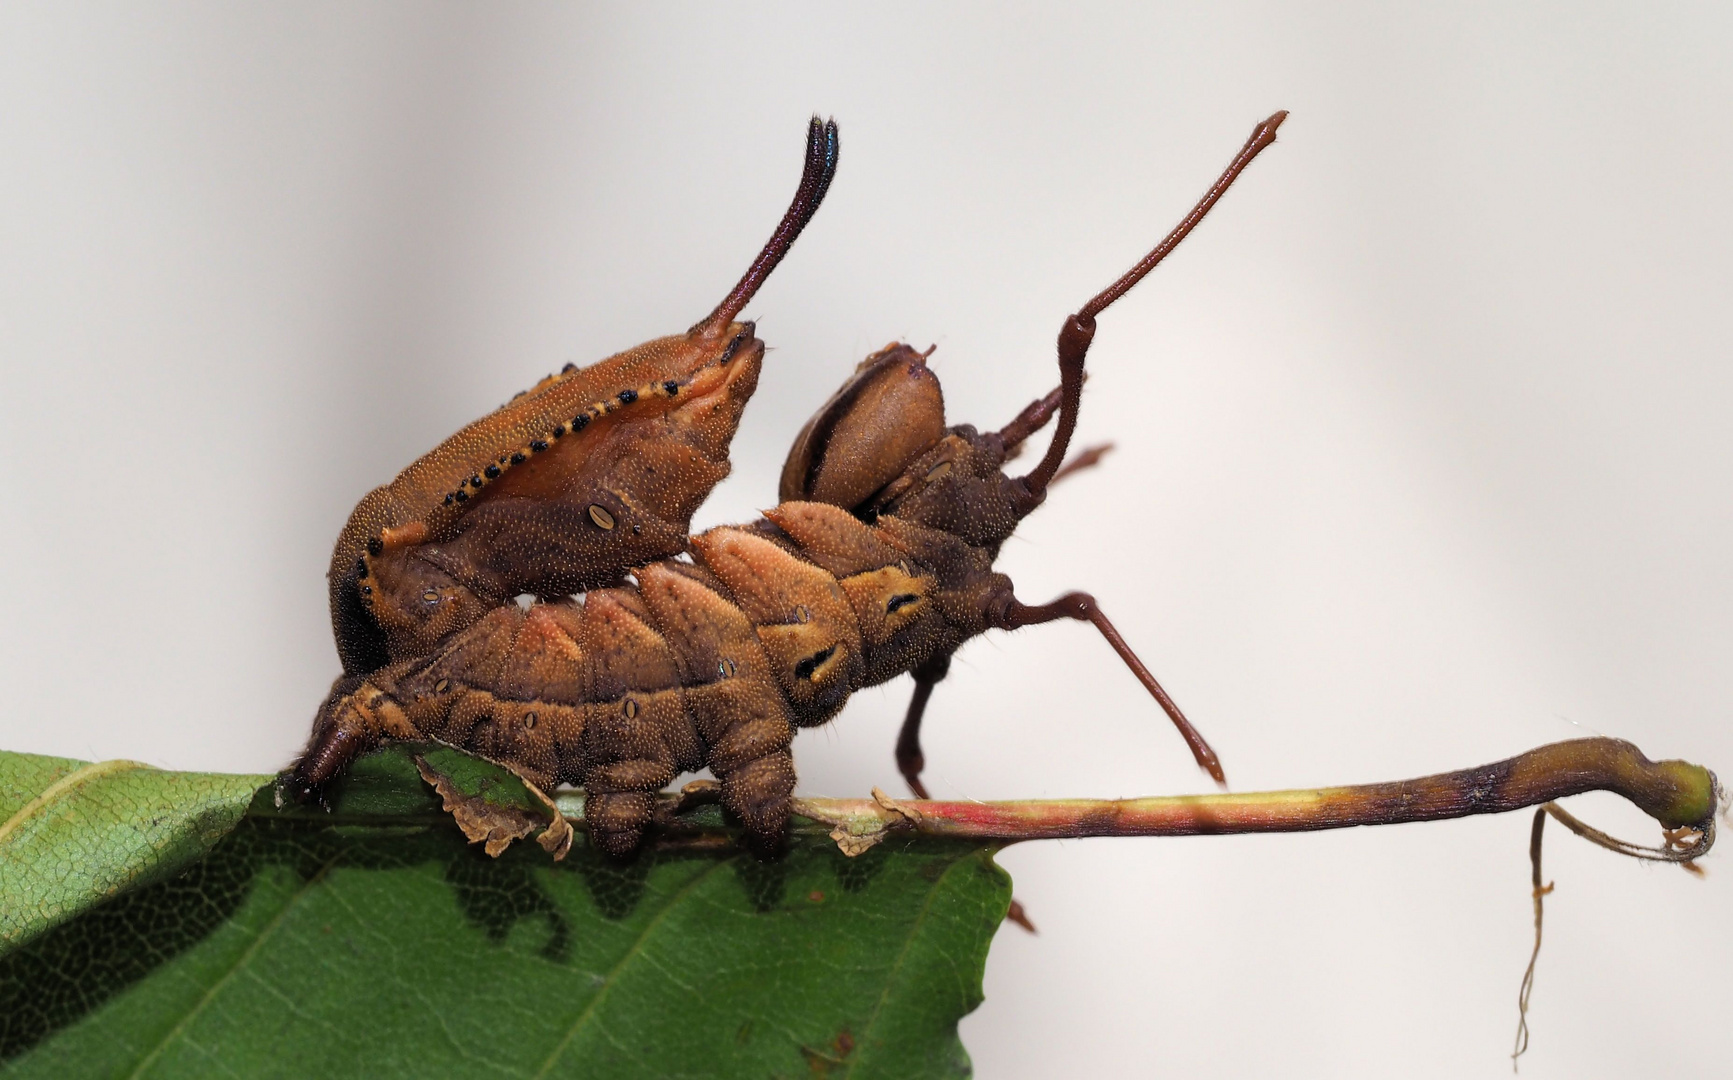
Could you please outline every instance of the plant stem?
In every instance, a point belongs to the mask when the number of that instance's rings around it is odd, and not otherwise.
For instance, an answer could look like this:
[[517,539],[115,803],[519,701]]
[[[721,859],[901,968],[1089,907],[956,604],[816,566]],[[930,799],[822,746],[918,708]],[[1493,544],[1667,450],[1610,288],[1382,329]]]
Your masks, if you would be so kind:
[[1690,828],[1702,832],[1706,851],[1719,798],[1718,782],[1708,769],[1682,761],[1650,762],[1632,743],[1610,738],[1592,738],[1546,745],[1498,763],[1405,781],[1303,790],[1106,800],[1075,799],[992,802],[893,800],[875,791],[875,799],[796,799],[794,812],[830,825],[839,843],[864,850],[891,829],[912,829],[920,834],[1002,842],[1099,836],[1160,836],[1305,831],[1434,820],[1510,811],[1597,789],[1620,794],[1668,829]]

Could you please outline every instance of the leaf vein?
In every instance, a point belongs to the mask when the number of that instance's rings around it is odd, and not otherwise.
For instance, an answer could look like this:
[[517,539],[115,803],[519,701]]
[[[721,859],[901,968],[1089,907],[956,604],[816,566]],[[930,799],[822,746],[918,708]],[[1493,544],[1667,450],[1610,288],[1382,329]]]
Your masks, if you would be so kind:
[[266,926],[262,927],[252,943],[239,955],[227,971],[206,990],[195,1007],[171,1028],[128,1076],[128,1080],[135,1080],[149,1068],[161,1054],[204,1010],[228,982],[249,963],[252,958],[281,925],[289,912],[322,881],[341,856],[340,852],[334,855],[291,896],[286,901]]
[[947,878],[962,864],[963,860],[954,860],[934,883],[915,918],[904,944],[886,977],[884,986],[857,1040],[859,1053],[850,1059],[843,1074],[845,1078],[852,1077],[860,1062],[870,1055],[872,1033],[895,984],[897,976],[907,959],[914,942],[919,937],[922,926],[928,915]]
[[604,977],[604,984],[587,1006],[582,1010],[541,1067],[534,1075],[537,1080],[548,1075],[576,1034],[595,1014],[597,1009],[615,985],[617,977],[627,964],[639,954],[646,940],[678,902],[718,870],[733,863],[738,856],[732,856],[726,859],[718,860],[671,895],[645,926],[628,949]]
[[28,820],[37,812],[70,790],[109,773],[150,768],[142,763],[124,759],[115,759],[86,765],[60,778],[23,806],[0,826],[0,844],[4,842],[13,831]]

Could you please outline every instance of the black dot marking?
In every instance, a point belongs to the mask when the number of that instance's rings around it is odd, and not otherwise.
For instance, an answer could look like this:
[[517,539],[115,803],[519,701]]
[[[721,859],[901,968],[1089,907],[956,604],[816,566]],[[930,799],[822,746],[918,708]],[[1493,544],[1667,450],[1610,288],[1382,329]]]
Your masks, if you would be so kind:
[[527,459],[526,455],[521,452],[514,452],[510,457],[510,463],[514,465],[522,464]]
[[372,595],[373,591],[372,587],[369,585],[363,585],[360,590],[363,596],[368,596]]
[[546,441],[540,440],[535,440],[529,445],[532,452],[538,453],[543,452],[548,449],[549,445]]
[[496,478],[501,475],[502,471],[499,466],[490,464],[484,471],[485,475],[490,479]]
[[836,650],[836,645],[831,645],[798,662],[795,668],[797,678],[811,680],[816,670],[833,656]]
[[894,614],[903,608],[918,602],[920,598],[917,594],[899,594],[891,598],[887,605],[887,614]]
[[557,439],[562,437],[566,432],[566,428],[564,424],[556,426],[552,431],[553,437]]
[[562,367],[561,372],[563,374],[569,374],[578,369],[576,364],[568,362]]
[[378,557],[383,554],[384,546],[382,539],[376,537],[369,539],[367,547],[369,554],[374,557]]
[[444,495],[443,504],[448,506],[453,504],[455,500],[454,495],[450,493]]
[[574,433],[583,430],[588,424],[590,420],[590,416],[586,413],[575,416],[571,423],[571,428]]
[[677,395],[679,388],[679,382],[670,380],[663,383],[663,389],[668,396],[672,397]]
[[618,399],[622,405],[630,404],[636,401],[638,397],[638,393],[636,390],[629,389],[619,392]]
[[356,575],[358,579],[364,579],[368,576],[369,572],[366,559],[363,557],[357,559],[356,568]]
[[499,464],[503,465],[508,462],[508,456],[502,455],[498,460]]
[[454,493],[455,500],[460,503],[468,501],[469,497],[468,493],[460,490],[460,491]]
[[483,486],[483,481],[479,475],[475,475],[470,478],[470,483],[473,487],[478,489]]

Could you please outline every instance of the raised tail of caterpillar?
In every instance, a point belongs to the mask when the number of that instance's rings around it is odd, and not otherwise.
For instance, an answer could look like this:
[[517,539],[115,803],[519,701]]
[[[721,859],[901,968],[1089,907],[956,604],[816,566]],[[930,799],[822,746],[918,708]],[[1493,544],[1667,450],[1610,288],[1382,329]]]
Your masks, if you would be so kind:
[[[809,125],[803,174],[795,195],[776,230],[732,290],[709,314],[684,333],[659,338],[583,368],[571,364],[452,436],[360,501],[336,542],[328,573],[332,627],[343,669],[326,702],[351,694],[368,674],[395,662],[425,656],[495,608],[522,593],[550,596],[620,582],[627,567],[684,551],[691,515],[729,470],[729,448],[745,406],[756,387],[765,351],[752,323],[735,320],[816,213],[835,174],[839,149],[836,124],[813,117]],[[312,794],[303,766],[291,787],[297,798]]]
[[[1202,767],[1221,780],[1216,757],[1086,594],[1073,593],[1039,606],[1024,603],[992,563],[1020,520],[1039,506],[1067,461],[1096,316],[1145,276],[1203,217],[1255,156],[1273,142],[1285,112],[1264,121],[1196,207],[1146,258],[1064,322],[1057,347],[1062,384],[996,432],[945,424],[942,392],[922,353],[899,343],[873,354],[802,432],[782,473],[781,504],[751,524],[716,528],[690,538],[688,553],[638,564],[627,580],[572,598],[496,606],[427,653],[394,660],[337,689],[321,709],[310,745],[292,779],[305,789],[325,783],[356,753],[389,738],[437,738],[511,765],[537,785],[581,784],[589,791],[584,814],[594,843],[615,855],[634,851],[651,817],[654,794],[682,772],[708,766],[721,782],[723,805],[741,818],[755,847],[770,852],[782,843],[795,776],[790,748],[795,729],[830,720],[854,691],[912,671],[917,692],[898,752],[906,776],[919,785],[918,725],[924,703],[957,647],[990,629],[1014,629],[1071,617],[1093,623],[1169,714]],[[1011,477],[1003,468],[1022,443],[1057,418],[1053,439],[1031,472]]]
[[811,119],[804,170],[797,192],[778,227],[741,279],[714,310],[684,333],[658,338],[583,368],[570,364],[494,412],[468,425],[360,501],[336,543],[328,573],[333,628],[346,677],[352,679],[394,661],[423,655],[497,605],[523,593],[553,596],[619,581],[626,568],[683,551],[692,514],[730,469],[728,451],[746,403],[755,389],[765,351],[752,322],[735,321],[821,205],[836,170],[839,146],[836,125]]

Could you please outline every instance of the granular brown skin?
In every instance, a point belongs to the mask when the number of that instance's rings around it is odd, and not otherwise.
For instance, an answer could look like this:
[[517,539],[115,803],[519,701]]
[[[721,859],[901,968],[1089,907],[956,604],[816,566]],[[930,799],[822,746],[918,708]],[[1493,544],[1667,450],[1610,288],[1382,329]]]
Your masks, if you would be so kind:
[[618,582],[626,568],[683,551],[691,514],[729,470],[728,451],[743,408],[756,386],[764,351],[751,323],[736,320],[817,212],[835,174],[839,149],[837,126],[813,116],[808,125],[804,169],[794,198],[765,246],[717,307],[683,334],[661,337],[583,368],[570,364],[492,413],[467,426],[360,501],[339,537],[328,572],[333,628],[344,671],[332,693],[387,664],[423,655],[519,593],[554,596]]
[[[945,424],[942,392],[921,351],[896,343],[870,356],[800,433],[782,472],[779,506],[757,522],[685,536],[692,512],[727,470],[727,449],[763,358],[751,324],[733,321],[821,202],[836,165],[836,126],[812,119],[802,185],[769,244],[718,308],[685,335],[657,340],[566,378],[552,377],[515,403],[468,427],[361,503],[339,541],[331,569],[333,623],[345,664],[290,781],[296,795],[311,795],[358,753],[388,738],[437,738],[512,766],[538,785],[583,784],[589,833],[603,851],[627,855],[639,845],[658,792],[680,773],[709,766],[720,782],[721,800],[760,851],[776,850],[784,837],[795,778],[790,749],[794,729],[830,720],[854,691],[912,671],[918,687],[898,742],[899,769],[920,795],[919,728],[927,696],[957,647],[990,627],[1011,629],[1068,618],[1092,622],[1171,717],[1202,767],[1223,783],[1219,760],[1088,595],[1071,592],[1046,605],[1023,605],[993,565],[1001,546],[1067,467],[1096,316],[1145,277],[1202,218],[1255,156],[1273,142],[1285,112],[1260,124],[1213,187],[1153,251],[1065,321],[1057,343],[1061,385],[995,433]],[[1055,417],[1055,435],[1030,474],[1013,478],[1001,471],[1010,453]],[[522,610],[511,599],[522,592],[538,599]]]
[[[688,557],[653,561],[632,570],[633,581],[565,599],[498,605],[424,655],[403,658],[333,689],[294,780],[309,789],[323,784],[355,753],[388,738],[435,738],[511,765],[541,787],[578,783],[588,791],[585,818],[595,844],[617,855],[635,850],[652,813],[654,795],[681,773],[709,767],[721,782],[723,806],[740,817],[756,847],[774,851],[784,835],[795,774],[790,749],[795,728],[825,723],[854,691],[895,677],[984,631],[997,598],[1010,596],[1010,582],[991,563],[1016,520],[997,438],[965,427],[947,432],[904,473],[913,478],[866,523],[846,509],[813,501],[787,501],[750,526],[716,528],[690,538]],[[974,544],[923,520],[959,505],[998,504],[985,518],[1005,523],[1003,534]]]
[[329,571],[333,624],[347,677],[428,651],[502,602],[522,593],[557,595],[618,581],[623,568],[683,551],[691,515],[729,470],[728,449],[746,403],[755,389],[765,350],[751,323],[657,339],[592,366],[550,376],[504,407],[463,429],[360,501],[338,540]]
[[[602,793],[591,816],[616,851],[633,846],[652,791],[671,778],[668,768],[714,756],[687,718],[685,683],[703,700],[695,673],[678,668],[642,597],[624,585],[629,571],[688,550],[690,516],[729,470],[728,449],[761,368],[765,348],[741,313],[816,213],[835,174],[839,148],[836,124],[813,117],[808,126],[804,168],[795,196],[766,245],[715,309],[684,333],[657,339],[582,369],[569,365],[493,413],[469,425],[360,501],[336,543],[328,575],[333,629],[343,668],[316,720],[312,741],[292,775],[291,794],[307,798],[355,755],[383,738],[413,734],[439,735],[518,766],[546,784],[580,776]],[[736,784],[751,783],[770,766],[747,760],[731,771]],[[525,616],[513,601],[525,593],[543,600]],[[582,607],[557,597],[589,590]]]

